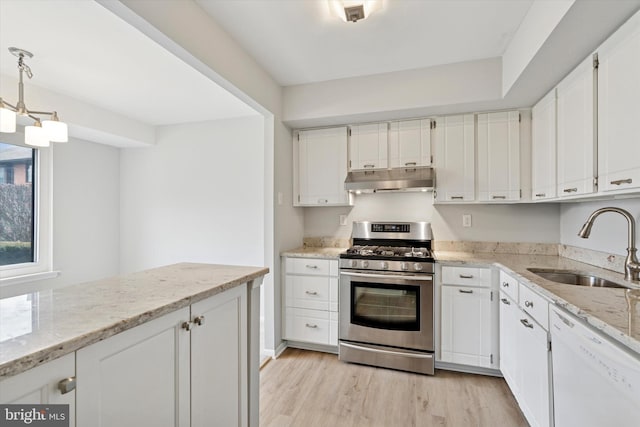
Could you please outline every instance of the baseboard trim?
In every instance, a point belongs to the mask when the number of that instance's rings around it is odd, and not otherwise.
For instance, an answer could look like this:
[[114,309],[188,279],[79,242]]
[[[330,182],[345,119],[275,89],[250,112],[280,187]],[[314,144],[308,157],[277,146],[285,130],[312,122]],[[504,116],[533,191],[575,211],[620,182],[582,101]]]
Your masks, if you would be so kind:
[[334,354],[338,354],[338,347],[334,346],[318,344],[309,343],[293,341],[287,341],[287,347],[289,347],[307,350],[316,351]]
[[435,361],[435,368],[437,369],[467,373],[498,377],[504,377],[499,369],[486,368],[467,365],[459,364],[449,362]]

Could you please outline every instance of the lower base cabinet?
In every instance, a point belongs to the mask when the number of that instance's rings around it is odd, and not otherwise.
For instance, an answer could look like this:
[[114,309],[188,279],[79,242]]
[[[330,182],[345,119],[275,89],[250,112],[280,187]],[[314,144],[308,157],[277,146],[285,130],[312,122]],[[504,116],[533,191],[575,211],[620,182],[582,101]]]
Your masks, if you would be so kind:
[[75,427],[75,414],[76,392],[73,388],[73,378],[75,374],[75,355],[72,353],[7,379],[0,382],[0,403],[5,404],[64,404],[69,405],[69,427]]
[[247,287],[239,286],[129,330],[77,351],[76,368],[78,381],[77,392],[77,425],[106,427],[171,426],[249,426],[249,399],[247,315]]

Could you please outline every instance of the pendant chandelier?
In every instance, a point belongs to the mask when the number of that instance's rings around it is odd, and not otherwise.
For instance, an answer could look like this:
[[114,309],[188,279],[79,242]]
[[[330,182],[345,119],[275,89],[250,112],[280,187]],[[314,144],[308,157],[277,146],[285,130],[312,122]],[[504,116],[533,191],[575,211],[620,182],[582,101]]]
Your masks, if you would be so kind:
[[[68,128],[66,123],[59,121],[58,116],[56,111],[49,112],[45,111],[34,111],[27,108],[24,101],[24,94],[23,73],[30,79],[34,76],[29,66],[24,62],[26,58],[32,58],[33,54],[25,50],[13,47],[9,47],[9,51],[18,58],[19,81],[18,92],[18,101],[15,106],[8,103],[0,97],[0,132],[11,133],[16,132],[16,122],[17,116],[29,117],[35,123],[24,127],[25,140],[25,144],[40,147],[48,147],[51,142],[68,142]],[[36,116],[49,116],[48,119],[42,120]]]

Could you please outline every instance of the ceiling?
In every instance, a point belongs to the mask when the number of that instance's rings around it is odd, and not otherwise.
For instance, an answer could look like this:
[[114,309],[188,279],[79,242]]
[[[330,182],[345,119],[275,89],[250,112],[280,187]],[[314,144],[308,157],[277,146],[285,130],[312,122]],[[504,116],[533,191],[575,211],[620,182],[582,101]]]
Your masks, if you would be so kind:
[[306,1],[276,0],[195,0],[272,75],[277,82],[284,86],[421,68],[453,63],[501,56],[504,52],[534,0],[385,0],[383,9],[356,23],[347,23],[330,14],[328,2],[324,0]]
[[[257,113],[245,104],[96,2],[72,0],[0,0],[0,73],[17,78],[17,59],[9,53],[8,47],[15,46],[32,52],[35,56],[27,62],[33,72],[33,79],[25,81],[25,100],[28,107],[35,109],[45,107],[29,105],[29,85],[35,85],[126,116],[149,125],[163,125],[202,121],[252,115]],[[17,101],[17,88],[14,96],[7,97],[6,101],[13,104]]]

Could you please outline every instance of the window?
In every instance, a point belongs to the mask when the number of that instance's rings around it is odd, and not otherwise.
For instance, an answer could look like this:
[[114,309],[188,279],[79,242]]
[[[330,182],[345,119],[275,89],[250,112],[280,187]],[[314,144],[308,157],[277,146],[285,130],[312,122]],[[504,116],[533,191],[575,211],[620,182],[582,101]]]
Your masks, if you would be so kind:
[[36,190],[33,184],[33,179],[16,181],[16,170],[23,171],[32,168],[36,150],[0,142],[0,172],[4,175],[0,181],[0,266],[18,264],[30,263],[34,262],[34,202]]
[[47,273],[51,271],[51,162],[50,149],[35,149],[22,143],[23,134],[3,134],[0,143],[0,286],[35,280],[38,273]]

